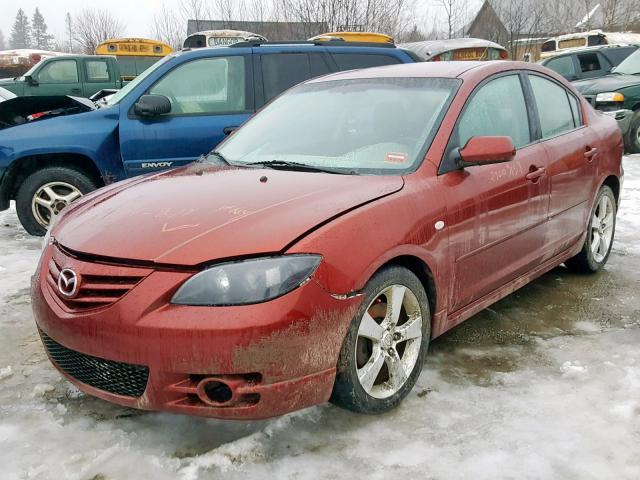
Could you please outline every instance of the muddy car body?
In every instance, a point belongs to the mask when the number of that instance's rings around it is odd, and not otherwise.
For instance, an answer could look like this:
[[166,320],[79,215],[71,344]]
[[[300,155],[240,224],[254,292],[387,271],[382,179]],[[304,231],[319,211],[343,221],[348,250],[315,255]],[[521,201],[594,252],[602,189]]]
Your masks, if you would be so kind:
[[[48,237],[31,289],[37,325],[53,364],[80,389],[111,402],[138,408],[234,419],[265,418],[329,400],[358,412],[377,413],[393,408],[409,393],[421,370],[429,341],[562,262],[577,270],[595,272],[605,264],[611,247],[622,176],[622,138],[614,120],[594,111],[565,80],[536,65],[505,62],[449,62],[395,66],[341,73],[306,82],[278,98],[243,126],[206,160],[181,169],[111,185],[80,200],[64,212]],[[329,110],[335,112],[335,122],[318,122]]]

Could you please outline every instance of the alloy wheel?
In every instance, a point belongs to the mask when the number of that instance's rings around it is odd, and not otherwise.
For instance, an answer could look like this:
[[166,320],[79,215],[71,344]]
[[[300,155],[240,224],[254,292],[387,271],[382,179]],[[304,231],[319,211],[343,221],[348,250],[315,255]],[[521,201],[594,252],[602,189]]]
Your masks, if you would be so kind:
[[33,215],[36,220],[42,227],[47,228],[54,217],[59,214],[61,210],[78,198],[82,196],[82,192],[74,186],[65,182],[50,182],[40,187],[33,196],[32,201],[32,209]]
[[602,195],[594,212],[591,223],[591,251],[595,261],[599,263],[603,261],[607,255],[612,241],[614,229],[614,206],[608,195]]
[[408,287],[401,285],[391,285],[380,292],[367,308],[359,325],[355,355],[357,374],[360,384],[367,394],[375,398],[387,398],[395,394],[404,386],[416,365],[420,352],[422,340],[422,316],[420,306],[416,296]]

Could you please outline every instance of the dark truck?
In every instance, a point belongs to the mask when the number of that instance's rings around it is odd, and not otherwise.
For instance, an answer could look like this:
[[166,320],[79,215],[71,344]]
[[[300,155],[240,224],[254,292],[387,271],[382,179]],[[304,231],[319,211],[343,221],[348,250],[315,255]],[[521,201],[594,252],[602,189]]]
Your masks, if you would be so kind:
[[77,55],[63,55],[43,59],[22,76],[0,80],[0,86],[20,96],[48,96],[67,95],[85,97],[89,97],[103,90],[114,90],[122,88],[125,82],[121,79],[121,69],[115,56]]
[[575,86],[597,110],[614,117],[618,122],[624,137],[625,149],[632,153],[640,153],[640,48],[624,60],[607,75],[596,78],[573,82]]
[[[339,71],[419,61],[415,54],[390,44],[333,42],[243,42],[227,47],[201,48],[174,53],[161,59],[111,97],[95,103],[76,97],[20,97],[0,103],[0,210],[8,209],[10,200],[15,200],[18,218],[30,234],[44,234],[51,221],[59,211],[76,198],[107,183],[146,173],[184,165],[207,153],[258,109],[288,88],[310,78]],[[97,57],[83,57],[83,61],[92,61]]]

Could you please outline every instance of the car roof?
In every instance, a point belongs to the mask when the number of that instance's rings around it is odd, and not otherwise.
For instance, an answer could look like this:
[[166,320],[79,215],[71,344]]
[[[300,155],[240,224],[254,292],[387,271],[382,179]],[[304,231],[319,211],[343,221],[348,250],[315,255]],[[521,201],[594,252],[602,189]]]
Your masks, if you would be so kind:
[[429,40],[416,42],[402,43],[397,46],[411,50],[424,59],[429,59],[439,54],[453,50],[471,48],[493,48],[506,51],[504,47],[497,43],[482,39],[472,38],[459,38],[455,39],[435,40]]
[[384,66],[357,70],[352,70],[335,73],[307,81],[306,83],[320,82],[326,80],[340,80],[364,78],[396,78],[400,77],[448,78],[458,78],[468,72],[472,71],[481,75],[488,75],[495,72],[510,70],[528,69],[538,71],[546,71],[539,67],[537,69],[533,64],[524,62],[501,61],[457,61],[435,62],[422,62]]

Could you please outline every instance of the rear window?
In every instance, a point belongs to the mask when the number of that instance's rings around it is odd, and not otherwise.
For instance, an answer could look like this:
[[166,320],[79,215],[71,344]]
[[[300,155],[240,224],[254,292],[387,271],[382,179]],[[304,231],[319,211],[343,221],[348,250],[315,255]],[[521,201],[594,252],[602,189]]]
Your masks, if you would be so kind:
[[395,57],[387,55],[373,54],[333,53],[333,57],[337,64],[340,71],[389,65],[400,64],[400,60]]
[[555,51],[556,49],[556,47],[555,40],[551,40],[542,44],[541,50],[542,52],[546,52]]

